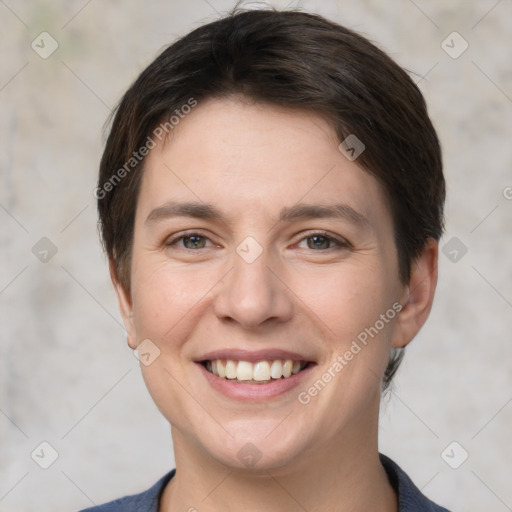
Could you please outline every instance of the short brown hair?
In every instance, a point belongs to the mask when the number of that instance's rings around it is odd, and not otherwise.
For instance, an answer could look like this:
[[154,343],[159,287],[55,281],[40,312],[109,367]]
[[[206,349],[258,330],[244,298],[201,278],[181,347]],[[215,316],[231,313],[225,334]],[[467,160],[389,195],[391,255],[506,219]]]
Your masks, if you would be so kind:
[[[236,95],[267,104],[315,112],[330,122],[340,141],[353,134],[364,143],[365,149],[356,162],[381,183],[392,212],[401,279],[405,284],[409,281],[412,262],[419,256],[429,237],[438,241],[442,233],[445,191],[440,144],[427,112],[423,96],[409,75],[389,57],[363,36],[318,15],[295,11],[270,10],[235,10],[225,17],[197,28],[164,50],[140,75],[127,91],[113,114],[113,120],[100,165],[98,186],[96,193],[103,243],[118,280],[126,290],[130,291],[130,269],[135,213],[144,160],[138,153],[139,148],[146,147],[152,132],[173,112],[190,102]],[[394,349],[384,377],[384,390],[388,385],[403,357],[403,351]]]

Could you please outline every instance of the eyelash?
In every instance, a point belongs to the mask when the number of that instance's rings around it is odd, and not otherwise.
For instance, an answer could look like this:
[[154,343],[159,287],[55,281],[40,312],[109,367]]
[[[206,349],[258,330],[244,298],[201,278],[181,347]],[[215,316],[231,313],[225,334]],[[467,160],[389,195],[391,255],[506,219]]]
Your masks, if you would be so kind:
[[[331,235],[326,232],[319,231],[311,233],[301,239],[299,243],[305,240],[316,237],[321,237],[329,241],[334,243],[337,247],[331,247],[327,249],[316,250],[310,249],[314,252],[320,252],[320,253],[334,249],[340,250],[350,248],[351,244],[345,240],[335,237]],[[168,240],[165,244],[166,247],[170,247],[175,246],[178,242],[187,238],[191,238],[195,236],[203,238],[209,241],[209,238],[197,232],[189,232],[180,235],[180,236]],[[206,248],[191,249],[183,247],[181,248],[187,251],[196,251]]]

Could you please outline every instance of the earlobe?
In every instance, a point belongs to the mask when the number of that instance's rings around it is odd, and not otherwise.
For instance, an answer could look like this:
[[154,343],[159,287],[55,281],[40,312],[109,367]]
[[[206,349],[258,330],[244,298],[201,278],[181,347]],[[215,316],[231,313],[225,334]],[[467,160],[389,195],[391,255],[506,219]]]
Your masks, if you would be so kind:
[[133,313],[132,300],[129,292],[121,283],[117,275],[114,262],[110,261],[109,267],[111,279],[114,286],[120,311],[127,334],[127,341],[130,348],[135,349],[137,345],[133,317]]
[[393,347],[398,348],[403,348],[414,338],[426,321],[430,313],[433,301],[438,275],[438,244],[434,239],[429,238],[421,254],[412,264],[410,281],[404,292],[401,302],[403,307],[397,319],[393,342]]

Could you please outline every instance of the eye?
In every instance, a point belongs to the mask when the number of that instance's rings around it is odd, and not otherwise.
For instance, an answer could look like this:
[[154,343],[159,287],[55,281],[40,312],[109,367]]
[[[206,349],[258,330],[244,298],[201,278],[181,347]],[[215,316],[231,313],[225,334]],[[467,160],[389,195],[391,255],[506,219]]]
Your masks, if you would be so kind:
[[[343,239],[329,235],[324,232],[317,232],[309,234],[307,237],[302,238],[297,246],[301,248],[311,249],[315,252],[319,252],[326,251],[330,249],[342,249],[351,247],[349,243]],[[203,249],[208,248],[207,243],[212,241],[207,237],[197,232],[190,232],[172,238],[165,242],[165,246],[170,247],[175,247],[193,251],[199,249]],[[301,244],[306,241],[307,247],[301,247]]]
[[183,242],[182,248],[190,250],[201,249],[205,248],[206,241],[210,239],[198,233],[186,233],[186,234],[179,236],[169,240],[164,244],[167,246],[177,246],[179,242]]
[[306,237],[305,237],[299,242],[299,246],[303,241],[307,241],[307,248],[312,249],[316,251],[322,251],[330,249],[335,248],[341,249],[350,247],[350,244],[345,240],[330,236],[323,232],[316,233],[312,233]]

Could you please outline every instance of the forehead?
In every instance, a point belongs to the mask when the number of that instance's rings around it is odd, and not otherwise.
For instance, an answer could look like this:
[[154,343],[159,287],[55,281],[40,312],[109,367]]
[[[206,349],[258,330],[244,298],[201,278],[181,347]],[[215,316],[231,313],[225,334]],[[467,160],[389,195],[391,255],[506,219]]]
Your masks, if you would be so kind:
[[389,217],[381,187],[374,177],[358,166],[356,161],[350,161],[339,151],[337,138],[332,126],[320,116],[308,111],[285,109],[263,104],[253,104],[236,99],[211,99],[200,103],[175,126],[166,140],[158,143],[146,158],[138,208],[142,214],[148,215],[152,209],[170,201],[196,201],[219,205],[218,209],[237,218],[244,213],[280,215],[283,207],[303,202],[316,204],[341,202],[370,218]]

